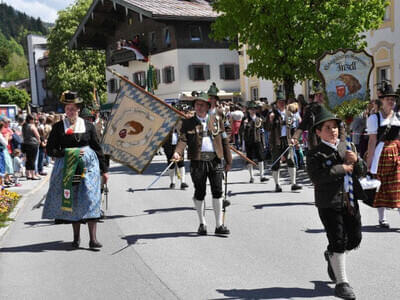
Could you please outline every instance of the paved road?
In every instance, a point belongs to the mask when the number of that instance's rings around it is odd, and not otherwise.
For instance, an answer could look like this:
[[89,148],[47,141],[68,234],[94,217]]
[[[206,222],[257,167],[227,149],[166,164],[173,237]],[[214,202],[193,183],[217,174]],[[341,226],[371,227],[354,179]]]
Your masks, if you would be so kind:
[[[334,285],[329,281],[323,256],[327,241],[313,204],[313,189],[303,172],[299,171],[299,179],[304,185],[304,191],[291,193],[286,172],[283,193],[273,193],[274,182],[248,184],[248,172],[242,169],[242,163],[236,160],[233,171],[229,173],[229,193],[232,204],[228,209],[226,222],[232,233],[228,238],[211,235],[198,237],[195,233],[198,225],[196,212],[192,208],[192,185],[188,174],[189,189],[185,191],[168,189],[170,179],[166,175],[149,191],[143,190],[166,165],[163,156],[156,156],[146,173],[140,176],[120,165],[112,164],[111,171],[109,208],[107,212],[108,218],[99,227],[99,239],[105,245],[99,252],[87,250],[88,238],[87,229],[83,227],[81,249],[73,251],[70,247],[72,232],[70,225],[54,225],[48,221],[40,219],[42,209],[31,209],[39,202],[46,190],[46,186],[26,200],[16,220],[0,242],[0,299],[233,299],[332,299]],[[396,281],[399,276],[398,252],[400,248],[400,217],[397,211],[388,211],[388,219],[394,229],[383,231],[375,227],[377,215],[375,210],[362,205],[363,227],[363,241],[359,250],[351,252],[348,256],[348,275],[359,299],[377,299],[394,300],[398,298],[400,288]],[[209,231],[214,232],[214,218],[210,199],[208,195],[206,215]]]

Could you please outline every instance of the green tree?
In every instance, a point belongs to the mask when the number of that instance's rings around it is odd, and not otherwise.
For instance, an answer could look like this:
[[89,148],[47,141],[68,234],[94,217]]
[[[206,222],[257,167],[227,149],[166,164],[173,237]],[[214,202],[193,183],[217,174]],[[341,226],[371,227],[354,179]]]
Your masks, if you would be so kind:
[[69,50],[68,44],[92,2],[91,0],[75,0],[74,4],[59,12],[58,18],[50,33],[48,40],[49,52],[49,64],[48,75],[50,87],[56,95],[60,96],[63,91],[68,90],[77,91],[84,100],[89,107],[93,98],[92,92],[95,85],[102,99],[106,89],[105,82],[105,51],[83,50]]
[[0,88],[0,103],[3,104],[15,104],[19,107],[23,109],[25,108],[27,104],[30,100],[30,98],[28,94],[25,90],[20,90],[14,87],[9,87],[11,88]]
[[0,69],[0,80],[8,81],[12,81],[24,79],[29,77],[29,74],[27,66],[27,62],[26,58],[15,53],[12,53],[9,58],[9,63],[2,69]]
[[0,68],[4,68],[9,62],[9,58],[10,54],[9,50],[5,47],[0,47]]
[[326,51],[341,48],[362,49],[366,47],[365,36],[361,33],[378,28],[383,19],[386,4],[387,0],[326,0],[322,1],[306,0],[215,0],[213,6],[220,15],[212,27],[213,31],[212,36],[216,39],[222,40],[227,38],[232,41],[230,49],[241,49],[244,45],[248,46],[247,53],[252,61],[246,71],[246,75],[259,77],[271,80],[276,83],[283,82],[286,96],[294,95],[293,87],[296,82],[311,78],[317,79],[315,61]]

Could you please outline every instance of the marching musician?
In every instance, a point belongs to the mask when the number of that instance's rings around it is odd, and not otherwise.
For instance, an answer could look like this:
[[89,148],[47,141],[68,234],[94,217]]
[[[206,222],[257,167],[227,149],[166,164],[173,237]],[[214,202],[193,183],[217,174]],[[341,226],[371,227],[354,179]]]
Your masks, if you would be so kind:
[[[180,119],[175,126],[167,138],[166,142],[162,145],[167,159],[167,165],[171,160],[172,156],[175,151],[175,148],[178,142],[181,126],[182,128],[182,120]],[[175,189],[175,175],[179,173],[181,182],[180,189],[185,190],[188,186],[185,181],[185,173],[184,158],[182,155],[182,159],[177,162],[177,163],[170,166],[168,172],[170,179],[170,189]],[[175,170],[177,166],[178,170]]]
[[[257,106],[254,101],[250,101],[247,106],[248,114],[242,121],[239,131],[244,140],[245,144],[246,155],[250,159],[254,161],[258,161],[259,170],[260,174],[260,181],[264,182],[268,180],[264,175],[264,160],[265,138],[264,134],[265,120],[261,116],[257,116],[256,112]],[[253,165],[249,163],[248,168],[250,175],[250,183],[254,183]]]
[[232,162],[232,156],[229,147],[229,140],[224,128],[223,119],[217,114],[211,114],[209,110],[211,106],[211,102],[205,93],[193,93],[194,97],[194,102],[195,114],[192,118],[183,120],[179,140],[172,158],[178,161],[183,157],[184,150],[188,145],[188,157],[191,162],[190,169],[191,178],[194,185],[194,203],[199,219],[198,235],[207,235],[207,229],[205,217],[205,207],[206,183],[208,178],[211,186],[212,200],[216,223],[215,234],[229,235],[230,231],[223,223],[223,213],[222,183],[224,172],[224,167],[222,161],[223,158],[225,162],[225,172],[230,169]]
[[222,118],[224,123],[225,131],[228,135],[230,137],[232,132],[231,127],[230,121],[227,117],[227,111],[223,110],[225,109],[220,106],[220,100],[218,94],[219,90],[214,81],[210,86],[207,92],[208,98],[210,102],[210,108],[209,113],[212,114],[217,114]]
[[274,163],[271,168],[273,177],[275,182],[275,192],[282,192],[282,189],[279,183],[280,176],[279,172],[280,168],[280,158],[282,155],[286,159],[291,182],[291,191],[302,189],[300,185],[296,184],[296,170],[294,162],[294,154],[293,147],[288,146],[291,139],[291,134],[292,124],[294,120],[291,112],[286,109],[286,101],[279,93],[277,96],[276,107],[269,115],[269,120],[267,127],[270,132],[270,137],[269,139],[272,150],[272,159]]

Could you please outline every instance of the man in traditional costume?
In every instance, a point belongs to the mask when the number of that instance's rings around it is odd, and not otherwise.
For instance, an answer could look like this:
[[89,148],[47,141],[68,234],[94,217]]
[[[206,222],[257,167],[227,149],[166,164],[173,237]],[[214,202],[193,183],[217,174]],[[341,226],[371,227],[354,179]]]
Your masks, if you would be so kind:
[[[256,114],[257,105],[254,101],[250,101],[247,106],[248,114],[241,122],[240,131],[245,143],[245,149],[247,157],[252,160],[258,162],[259,169],[260,175],[260,182],[264,182],[268,180],[264,175],[264,164],[265,154],[264,156],[265,142],[264,129],[266,124],[264,119]],[[252,164],[248,164],[248,168],[250,176],[250,183],[254,183],[254,173]]]
[[267,128],[270,132],[270,136],[269,140],[272,151],[272,160],[274,163],[271,168],[273,177],[275,182],[275,192],[282,192],[282,189],[279,183],[280,177],[280,157],[284,157],[286,160],[291,182],[291,190],[295,191],[303,188],[300,185],[296,184],[296,168],[294,162],[294,148],[288,144],[291,139],[291,131],[293,120],[293,116],[291,112],[286,109],[286,100],[278,93],[276,104],[276,108],[269,114],[269,121],[267,124]]
[[[165,143],[163,145],[164,152],[166,156],[167,160],[167,164],[169,165],[179,139],[180,131],[182,124],[182,120],[180,119],[175,126],[167,138]],[[176,162],[176,164],[171,165],[168,172],[170,179],[170,189],[175,189],[175,179],[176,175],[180,177],[181,183],[180,188],[183,190],[187,188],[188,186],[185,180],[185,171],[184,158],[182,155],[182,159]]]
[[213,199],[212,200],[216,223],[215,233],[226,235],[230,233],[229,229],[223,224],[223,195],[222,183],[224,172],[224,167],[222,161],[223,158],[225,162],[225,172],[230,169],[232,162],[232,156],[229,147],[229,140],[224,128],[223,120],[216,115],[209,112],[211,104],[206,94],[202,93],[198,94],[194,94],[194,102],[195,114],[192,118],[183,120],[179,140],[172,158],[178,161],[183,157],[186,146],[188,146],[188,157],[191,162],[190,169],[191,178],[195,188],[193,199],[198,216],[200,224],[197,231],[199,235],[207,235],[207,229],[205,215],[205,200],[207,178],[209,179]]

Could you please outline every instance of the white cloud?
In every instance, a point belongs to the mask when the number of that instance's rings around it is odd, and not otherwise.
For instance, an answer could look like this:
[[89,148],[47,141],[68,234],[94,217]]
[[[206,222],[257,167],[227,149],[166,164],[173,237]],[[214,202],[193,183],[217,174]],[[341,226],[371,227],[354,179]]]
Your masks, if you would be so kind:
[[32,17],[36,18],[40,17],[42,21],[54,23],[57,18],[57,11],[66,7],[74,1],[72,0],[51,0],[53,1],[45,0],[3,0],[3,1],[17,10],[23,12]]

